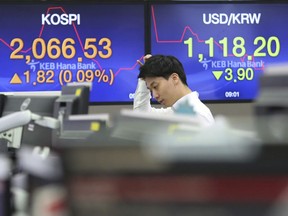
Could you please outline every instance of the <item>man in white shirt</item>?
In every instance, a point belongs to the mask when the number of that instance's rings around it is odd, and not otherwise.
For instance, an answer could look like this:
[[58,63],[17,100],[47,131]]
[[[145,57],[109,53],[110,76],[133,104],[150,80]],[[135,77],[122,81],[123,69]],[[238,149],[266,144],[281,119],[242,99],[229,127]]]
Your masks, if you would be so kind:
[[[159,112],[174,113],[181,104],[186,103],[193,108],[194,114],[202,121],[200,122],[206,125],[210,125],[214,123],[214,118],[209,108],[203,103],[200,100],[197,92],[193,91],[188,87],[186,75],[182,63],[178,59],[173,56],[156,55],[152,56],[149,54],[144,57],[145,64],[141,65],[138,77],[138,83],[134,98],[133,109],[136,110],[152,112]],[[150,101],[151,97],[151,93],[154,98],[166,108],[156,108],[152,107]]]

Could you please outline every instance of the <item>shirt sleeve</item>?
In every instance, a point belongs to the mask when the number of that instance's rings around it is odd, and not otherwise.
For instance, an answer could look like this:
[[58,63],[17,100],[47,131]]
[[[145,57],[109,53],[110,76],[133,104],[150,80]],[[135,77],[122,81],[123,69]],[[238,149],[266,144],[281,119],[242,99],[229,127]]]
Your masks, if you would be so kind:
[[141,111],[148,111],[151,109],[150,98],[151,100],[151,95],[149,90],[146,85],[145,81],[139,77],[137,87],[134,95],[133,108],[134,110]]
[[133,109],[138,111],[153,112],[157,112],[166,113],[164,112],[170,113],[174,111],[170,108],[155,108],[151,106],[151,95],[150,91],[147,87],[145,81],[139,77],[137,87],[134,95],[133,108]]

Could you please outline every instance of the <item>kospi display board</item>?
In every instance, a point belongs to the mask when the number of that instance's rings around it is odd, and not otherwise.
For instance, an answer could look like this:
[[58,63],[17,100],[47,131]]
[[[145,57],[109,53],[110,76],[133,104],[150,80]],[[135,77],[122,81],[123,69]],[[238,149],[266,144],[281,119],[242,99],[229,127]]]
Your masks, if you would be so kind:
[[50,5],[39,2],[35,3],[20,4],[11,2],[1,4],[0,11],[0,51],[1,55],[0,68],[0,92],[60,91],[62,86],[74,82],[93,82],[90,103],[131,102],[137,83],[138,67],[136,60],[142,58],[145,52],[144,47],[144,5],[137,3],[94,3]]

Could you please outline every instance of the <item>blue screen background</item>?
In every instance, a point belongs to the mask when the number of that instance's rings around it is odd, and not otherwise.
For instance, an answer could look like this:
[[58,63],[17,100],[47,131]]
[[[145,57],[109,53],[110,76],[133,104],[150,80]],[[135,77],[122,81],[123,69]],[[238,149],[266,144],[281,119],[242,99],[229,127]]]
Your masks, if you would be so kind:
[[[182,63],[187,74],[188,83],[192,90],[199,91],[200,99],[213,101],[244,100],[255,100],[259,93],[259,77],[264,71],[266,66],[270,64],[287,62],[288,50],[288,39],[287,41],[288,29],[282,25],[288,22],[287,12],[288,8],[288,4],[251,4],[253,3],[239,4],[218,3],[216,4],[197,4],[193,3],[173,4],[152,4],[150,8],[151,12],[151,49],[153,54],[162,54],[173,55],[179,58]],[[214,13],[219,14],[261,13],[261,18],[259,24],[240,24],[236,22],[228,24],[218,24],[205,24],[203,20],[203,14],[209,15]],[[252,66],[254,73],[252,78],[247,79],[239,80],[237,74],[237,68],[248,69],[247,58],[249,54],[252,59],[250,62],[259,63],[263,62],[263,67]],[[242,57],[235,57],[232,52],[233,44],[233,38],[240,37],[244,38],[245,42],[246,55]],[[280,43],[280,52],[276,57],[272,57],[267,54],[268,39],[275,36],[278,38]],[[254,44],[254,39],[261,36],[265,38],[266,44],[261,50],[267,56],[255,57],[254,52],[262,43]],[[225,71],[228,62],[243,62],[247,65],[244,67],[232,67],[232,78],[229,78]],[[214,40],[214,56],[209,58],[209,48],[205,43],[211,36]],[[193,41],[193,56],[188,58],[188,46],[183,42],[191,37]],[[218,42],[227,36],[228,46],[228,56],[223,58],[223,45]],[[217,81],[212,72],[217,70],[223,71],[222,75]],[[203,60],[200,62],[198,56],[201,53],[207,62],[207,68],[204,67]],[[225,62],[226,66],[212,66],[212,62]],[[275,43],[272,42],[270,47],[273,53],[275,50]]]
[[[94,75],[90,101],[91,103],[128,102],[132,101],[130,94],[134,93],[137,84],[138,66],[135,61],[142,58],[144,54],[144,6],[140,4],[70,4],[61,5],[31,4],[20,5],[18,4],[8,4],[0,6],[0,59],[0,92],[51,91],[61,91],[61,85],[66,85],[66,81],[71,82],[84,81],[81,77],[77,77],[77,71],[81,70],[82,66],[78,67],[78,58],[82,58],[81,64],[91,66]],[[55,38],[59,39],[61,43],[67,38],[72,38],[75,42],[74,46],[76,51],[75,55],[72,59],[68,59],[61,55],[55,59],[51,59],[47,52],[48,43],[51,38]],[[99,51],[106,52],[102,45],[98,45],[101,38],[109,38],[111,42],[111,46],[112,54],[110,58],[103,58],[98,54],[95,58],[91,59],[85,57],[83,48],[87,38],[95,38],[98,40],[94,43]],[[48,25],[46,22],[43,26],[41,20],[41,14],[80,14],[80,26],[75,23],[72,25]],[[46,56],[42,59],[38,59],[33,56],[32,50],[33,42],[36,38],[40,38],[44,39],[46,46]],[[20,38],[23,42],[23,48],[16,54],[25,56],[23,59],[11,59],[10,55],[15,49],[19,47],[19,44],[11,44],[11,41],[16,38]],[[65,69],[58,64],[67,65],[76,64],[76,69],[69,69],[69,72],[64,73]],[[36,49],[39,55],[44,48],[38,43]],[[45,74],[44,78],[38,75],[39,70],[43,70]],[[30,56],[30,61],[26,62],[26,56]],[[85,50],[91,54],[92,50]],[[53,74],[46,71],[53,70]],[[36,68],[31,67],[32,62]],[[16,73],[17,79],[13,79]],[[82,70],[87,72],[88,68]],[[78,72],[78,76],[82,75]]]

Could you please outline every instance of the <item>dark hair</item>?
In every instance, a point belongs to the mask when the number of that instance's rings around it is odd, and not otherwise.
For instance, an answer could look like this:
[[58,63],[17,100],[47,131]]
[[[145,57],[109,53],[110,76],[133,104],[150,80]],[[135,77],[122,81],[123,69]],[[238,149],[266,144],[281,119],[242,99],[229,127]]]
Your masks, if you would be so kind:
[[171,74],[173,73],[177,73],[182,83],[188,86],[187,81],[186,75],[182,64],[177,58],[173,56],[155,55],[146,60],[145,64],[140,67],[140,72],[138,76],[138,78],[142,78],[144,79],[148,77],[162,77],[168,80]]

